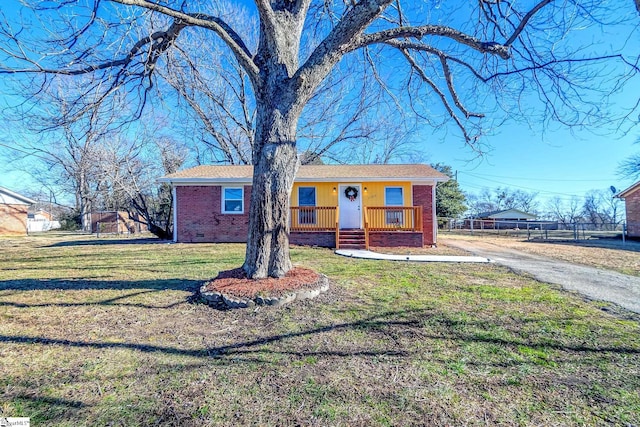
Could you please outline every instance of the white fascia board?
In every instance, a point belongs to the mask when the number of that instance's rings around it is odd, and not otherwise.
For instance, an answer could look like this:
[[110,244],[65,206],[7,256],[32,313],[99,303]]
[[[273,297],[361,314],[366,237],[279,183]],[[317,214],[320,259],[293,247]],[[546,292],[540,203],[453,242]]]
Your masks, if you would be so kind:
[[629,195],[637,190],[640,190],[640,182],[637,182],[632,185],[626,189],[617,193],[614,197],[623,199],[627,197]]
[[234,178],[175,178],[171,179],[167,178],[160,178],[156,181],[162,183],[167,183],[176,186],[181,186],[222,185],[226,186],[231,185],[248,185],[252,184],[252,179]]
[[[347,178],[343,177],[315,178],[300,178],[296,177],[294,181],[299,183],[304,182],[334,182],[343,183],[366,182],[403,182],[408,181],[414,184],[426,184],[434,185],[440,182],[446,182],[450,178],[435,178],[395,177],[357,178],[351,177]],[[241,184],[245,185],[252,184],[252,178],[159,178],[156,182],[164,183],[168,183],[172,185],[186,186],[191,185],[220,185]]]
[[[14,192],[4,187],[0,187],[0,202],[7,204],[18,204],[31,205],[37,202],[27,197],[20,194]],[[2,196],[3,192],[6,196],[4,197]]]
[[369,177],[365,178],[351,177],[346,178],[344,177],[316,178],[300,178],[296,177],[295,182],[333,182],[344,183],[367,182],[404,182],[408,181],[412,183],[421,184],[435,184],[438,182],[445,182],[449,180],[449,178],[426,178],[404,177]]

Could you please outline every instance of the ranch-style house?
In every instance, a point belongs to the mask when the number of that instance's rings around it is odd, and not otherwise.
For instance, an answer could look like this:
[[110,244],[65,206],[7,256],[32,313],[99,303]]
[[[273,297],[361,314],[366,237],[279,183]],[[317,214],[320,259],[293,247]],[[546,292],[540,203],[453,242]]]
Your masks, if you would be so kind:
[[[419,247],[436,244],[437,228],[435,201],[436,183],[448,181],[447,176],[424,164],[401,165],[306,165],[299,168],[292,191],[290,214],[290,242],[294,244],[341,248],[391,247],[396,246]],[[173,186],[174,230],[173,241],[178,242],[247,242],[248,217],[253,170],[252,166],[199,166],[168,175],[158,180]]]

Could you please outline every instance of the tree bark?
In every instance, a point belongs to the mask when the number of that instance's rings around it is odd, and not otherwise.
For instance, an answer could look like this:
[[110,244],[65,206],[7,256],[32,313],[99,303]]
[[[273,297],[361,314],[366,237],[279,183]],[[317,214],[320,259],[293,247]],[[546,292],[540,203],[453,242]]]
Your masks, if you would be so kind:
[[245,261],[243,268],[249,278],[283,277],[292,267],[289,254],[289,217],[290,197],[295,176],[299,166],[295,139],[298,115],[295,108],[280,108],[276,106],[259,109],[257,117],[257,136],[254,151],[254,170],[249,213],[249,226]]

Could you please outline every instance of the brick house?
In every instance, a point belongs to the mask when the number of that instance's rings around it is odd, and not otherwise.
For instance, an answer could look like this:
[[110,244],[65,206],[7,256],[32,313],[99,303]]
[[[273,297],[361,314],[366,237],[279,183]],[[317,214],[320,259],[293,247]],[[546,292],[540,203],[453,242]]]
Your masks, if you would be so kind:
[[627,231],[627,236],[634,238],[640,238],[640,181],[617,194],[616,197],[621,198],[625,200]]
[[[290,215],[290,243],[330,247],[357,248],[400,246],[420,247],[436,243],[437,225],[435,218],[435,190],[437,182],[447,181],[448,177],[427,165],[413,164],[409,165],[308,165],[300,167],[292,189]],[[174,242],[246,242],[248,227],[248,217],[253,170],[252,166],[198,166],[163,177],[158,181],[172,184],[174,195]]]
[[28,209],[35,201],[5,188],[0,186],[0,234],[5,235],[23,235],[27,234],[27,225]]

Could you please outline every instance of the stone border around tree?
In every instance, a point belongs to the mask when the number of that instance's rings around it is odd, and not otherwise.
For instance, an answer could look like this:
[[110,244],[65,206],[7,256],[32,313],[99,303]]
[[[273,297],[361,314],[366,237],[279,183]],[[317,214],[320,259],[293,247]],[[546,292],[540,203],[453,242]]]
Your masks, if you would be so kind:
[[327,276],[321,274],[318,280],[310,286],[298,289],[292,290],[280,296],[265,296],[259,295],[254,298],[244,298],[217,292],[206,291],[206,284],[201,287],[198,291],[198,296],[210,306],[223,309],[229,309],[250,308],[256,306],[266,306],[279,307],[298,301],[308,299],[312,299],[329,290],[329,280]]

